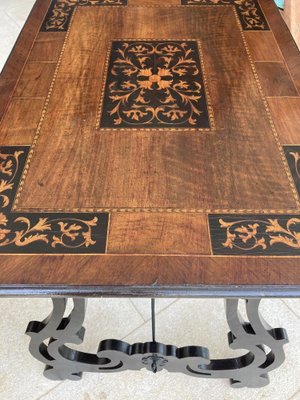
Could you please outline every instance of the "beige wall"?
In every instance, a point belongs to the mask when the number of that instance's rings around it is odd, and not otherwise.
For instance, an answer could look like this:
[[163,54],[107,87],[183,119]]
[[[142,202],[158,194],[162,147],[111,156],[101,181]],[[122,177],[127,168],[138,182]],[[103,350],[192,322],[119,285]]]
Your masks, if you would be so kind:
[[285,0],[285,11],[284,9],[283,15],[300,49],[300,0]]

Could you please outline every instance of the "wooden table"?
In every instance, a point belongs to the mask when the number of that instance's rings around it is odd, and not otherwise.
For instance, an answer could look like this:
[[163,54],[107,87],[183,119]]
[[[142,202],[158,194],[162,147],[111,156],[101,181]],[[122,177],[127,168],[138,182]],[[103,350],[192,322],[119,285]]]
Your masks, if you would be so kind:
[[[4,296],[52,296],[54,311],[44,322],[30,322],[27,332],[32,338],[30,348],[33,355],[47,365],[44,375],[53,379],[79,379],[83,371],[102,372],[147,368],[155,372],[164,368],[198,377],[229,378],[234,387],[258,387],[268,384],[268,373],[284,361],[283,345],[288,341],[284,328],[271,329],[259,316],[258,307],[261,297],[300,296],[300,57],[298,49],[272,0],[127,0],[82,0],[37,0],[28,20],[5,67],[0,80],[1,151],[0,158],[0,189],[1,201],[0,224],[0,293]],[[80,353],[64,345],[82,341],[85,298],[90,296],[197,297],[226,297],[226,315],[231,331],[228,336],[230,347],[250,350],[245,356],[224,360],[210,360],[208,349],[200,346],[177,347],[156,342],[153,299],[153,341],[131,345],[117,340],[102,340],[97,354]],[[239,298],[245,300],[249,321],[243,321],[238,315]],[[69,317],[63,317],[68,297],[73,298],[74,308]]]

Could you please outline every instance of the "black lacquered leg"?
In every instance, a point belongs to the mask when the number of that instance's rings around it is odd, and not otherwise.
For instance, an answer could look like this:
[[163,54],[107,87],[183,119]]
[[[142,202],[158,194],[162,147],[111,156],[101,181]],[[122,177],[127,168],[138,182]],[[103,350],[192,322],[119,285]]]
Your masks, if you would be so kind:
[[[153,329],[151,342],[130,344],[116,339],[105,340],[100,342],[97,354],[84,353],[67,347],[66,343],[77,344],[82,343],[85,331],[82,326],[85,313],[85,299],[73,299],[74,307],[69,316],[64,316],[68,299],[53,299],[53,311],[49,317],[42,322],[31,322],[28,327],[26,333],[31,336],[30,349],[31,354],[40,361],[46,364],[45,376],[51,379],[62,380],[66,379],[77,380],[81,378],[82,372],[117,372],[127,370],[138,370],[145,368],[154,373],[165,369],[171,372],[180,372],[194,377],[211,378],[229,378],[233,387],[262,387],[269,383],[268,373],[281,365],[284,360],[283,346],[288,340],[285,330],[281,328],[273,329],[263,321],[258,311],[260,300],[256,299],[246,300],[246,309],[249,322],[244,321],[241,317],[238,310],[240,302],[245,300],[231,299],[226,300],[226,317],[231,330],[228,335],[229,345],[232,349],[244,349],[249,352],[240,357],[225,359],[210,359],[208,349],[201,346],[189,346],[178,348],[172,345],[166,345],[155,341],[155,329]],[[44,343],[49,338],[49,344]],[[264,344],[268,350],[264,350]]]

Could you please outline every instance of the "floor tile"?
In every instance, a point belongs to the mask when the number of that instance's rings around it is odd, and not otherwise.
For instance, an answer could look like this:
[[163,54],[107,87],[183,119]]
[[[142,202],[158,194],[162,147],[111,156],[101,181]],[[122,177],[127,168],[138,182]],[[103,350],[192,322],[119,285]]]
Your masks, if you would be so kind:
[[[39,299],[0,299],[0,398],[10,400],[19,399],[22,391],[22,400],[32,400],[40,396],[56,386],[58,382],[47,380],[42,376],[44,366],[30,355],[28,350],[29,338],[24,333],[29,321],[34,320],[41,321],[51,312],[51,300]],[[143,320],[128,299],[95,299],[89,301],[85,323],[87,330],[84,344],[80,347],[84,351],[96,352],[100,340],[107,338],[121,338],[142,324]]]
[[19,34],[19,28],[15,22],[7,15],[5,11],[0,9],[0,66],[0,71],[1,71],[11,50],[12,49],[17,38]]
[[9,17],[20,27],[18,28],[22,28],[33,6],[35,1],[33,0],[22,0],[22,2],[18,1],[14,2],[9,1],[7,6],[6,7],[6,12]]
[[[43,400],[56,400],[60,398],[67,400],[130,400],[134,399],[153,400],[153,398],[160,400],[180,400],[184,398],[190,400],[199,400],[204,392],[205,399],[212,400],[218,399],[229,400],[246,398],[250,400],[262,400],[266,399],[279,400],[297,399],[297,392],[300,388],[298,377],[300,373],[299,359],[300,355],[299,319],[289,310],[281,300],[263,300],[261,308],[262,313],[267,321],[275,327],[284,326],[288,331],[291,343],[285,347],[287,358],[283,366],[270,374],[271,384],[263,389],[232,389],[226,380],[220,380],[198,379],[180,374],[171,374],[163,371],[155,375],[145,370],[134,372],[127,371],[122,373],[97,375],[85,374],[81,382],[65,382],[42,397]],[[208,345],[212,350],[211,357],[226,357],[238,354],[226,346],[226,336],[228,329],[224,316],[223,302],[218,300],[191,300],[180,300],[168,307],[157,316],[157,340],[180,345],[197,344]],[[124,339],[129,342],[150,340],[151,335],[150,320]],[[94,321],[100,326],[94,330],[100,332],[101,322]]]
[[24,5],[32,7],[36,0],[0,0],[0,10],[9,10],[20,7],[24,6]]
[[[151,317],[151,299],[138,298],[134,298],[130,300],[133,304],[145,321],[149,320]],[[172,298],[168,299],[156,299],[155,304],[155,308],[156,314],[160,312],[170,305],[176,301],[176,299]]]
[[294,299],[284,299],[284,301],[291,310],[300,318],[300,299],[296,299],[298,298]]
[[298,391],[296,391],[298,392],[293,395],[295,396],[293,396],[288,400],[299,400],[300,398],[300,390]]
[[35,0],[0,0],[0,67],[0,73],[7,59],[27,18],[34,4]]
[[[211,358],[223,357],[235,355],[235,352],[223,345],[227,339],[228,326],[225,319],[224,302],[221,300],[211,300],[207,299],[203,300],[195,299],[181,299],[160,313],[156,319],[156,340],[159,342],[175,344],[179,347],[189,345],[201,345],[211,348]],[[139,341],[148,341],[151,337],[151,322],[149,321],[127,338],[130,342]]]
[[[291,342],[285,346],[287,358],[284,364],[277,370],[270,374],[271,384],[265,388],[252,390],[246,389],[232,390],[226,381],[199,380],[180,375],[167,381],[159,397],[161,400],[167,398],[168,393],[172,393],[172,399],[179,399],[187,395],[190,400],[197,399],[200,391],[206,390],[207,398],[235,399],[238,392],[241,398],[256,399],[262,399],[269,398],[281,400],[286,400],[295,394],[300,387],[298,377],[300,373],[300,366],[299,362],[300,350],[299,321],[289,309],[285,306],[281,300],[263,300],[261,306],[261,312],[265,319],[274,327],[286,327]],[[175,343],[180,346],[192,344],[201,344],[207,346],[211,349],[211,358],[236,356],[237,352],[228,348],[226,344],[227,325],[225,321],[222,301],[214,300],[180,300],[157,317],[157,340],[166,343]],[[149,339],[150,325],[149,322],[129,336],[126,341],[132,342]],[[188,392],[184,391],[187,386]],[[200,328],[205,325],[205,329]]]
[[101,340],[114,338],[121,339],[140,326],[145,322],[128,299],[122,299],[114,298],[112,299],[88,299],[87,311],[84,325],[86,329],[85,339],[83,344],[78,346],[73,346],[74,348],[79,347],[85,351],[96,352],[100,341]]
[[0,397],[1,399],[10,400],[14,400],[22,398],[22,400],[33,400],[33,396],[38,397],[58,384],[42,377],[43,365],[33,359],[28,350],[29,341],[29,337],[24,334],[26,328],[29,321],[37,319],[41,320],[46,317],[51,308],[51,304],[49,300],[35,299],[36,300],[22,299],[0,299]]

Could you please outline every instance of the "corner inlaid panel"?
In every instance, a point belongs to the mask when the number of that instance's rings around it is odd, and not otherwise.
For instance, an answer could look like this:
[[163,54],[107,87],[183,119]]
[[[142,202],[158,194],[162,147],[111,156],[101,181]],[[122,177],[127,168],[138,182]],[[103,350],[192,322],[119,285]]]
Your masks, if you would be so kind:
[[193,5],[191,6],[208,5],[214,6],[223,5],[233,5],[236,9],[242,26],[244,30],[269,30],[269,27],[258,0],[181,0],[183,5]]
[[258,215],[233,215],[220,215],[209,215],[210,232],[212,251],[214,255],[234,255],[238,256],[242,255],[265,256],[300,256],[300,215],[268,215],[264,214]]
[[127,6],[127,0],[52,0],[51,4],[48,11],[41,28],[41,31],[48,32],[58,32],[67,31],[69,26],[72,15],[76,6]]
[[[127,40],[123,41],[113,41],[108,53],[108,63],[104,74],[105,78],[100,110],[100,128],[113,128],[144,129],[167,128],[168,130],[176,128],[187,128],[203,130],[210,130],[210,124],[207,97],[202,68],[203,63],[200,57],[200,44],[195,40],[161,40],[157,41],[149,40]],[[212,120],[212,113],[209,114]]]
[[50,253],[105,253],[108,224],[108,214],[104,213],[99,214],[77,213],[14,213],[11,211],[12,205],[25,163],[27,157],[29,152],[29,146],[0,146],[0,253]]

